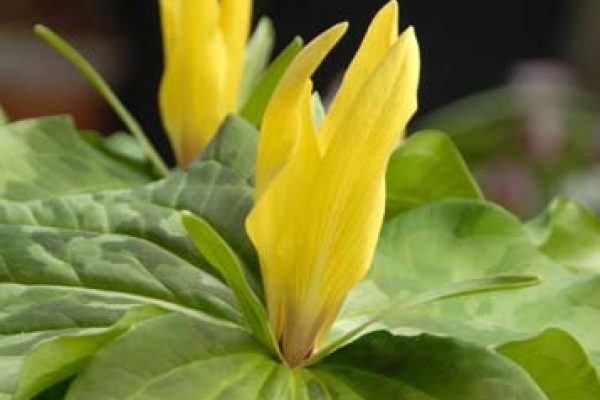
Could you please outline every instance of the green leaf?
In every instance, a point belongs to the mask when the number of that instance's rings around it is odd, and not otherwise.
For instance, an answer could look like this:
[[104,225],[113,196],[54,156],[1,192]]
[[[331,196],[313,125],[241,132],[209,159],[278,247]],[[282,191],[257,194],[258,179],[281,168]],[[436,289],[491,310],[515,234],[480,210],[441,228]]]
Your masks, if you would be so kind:
[[66,117],[51,117],[45,118],[26,120],[0,126],[0,199],[19,201],[27,201],[97,191],[107,189],[119,189],[139,186],[154,179],[148,174],[131,168],[126,164],[99,151],[81,138],[71,119]]
[[520,365],[537,383],[543,389],[549,400],[595,400],[600,399],[600,382],[597,372],[590,363],[584,351],[574,338],[564,331],[556,329],[549,329],[536,337],[522,341],[509,343],[500,347],[498,351]]
[[320,127],[326,115],[326,111],[319,93],[315,91],[312,96],[312,109],[313,121],[316,128]]
[[122,400],[138,398],[168,399],[207,398],[239,399],[256,397],[270,379],[277,380],[280,364],[272,360],[247,331],[236,328],[201,322],[180,315],[173,314],[151,320],[119,338],[98,354],[91,364],[74,382],[66,398],[70,400],[84,399],[95,400],[112,398]]
[[143,152],[136,140],[130,135],[124,132],[116,132],[105,138],[101,143],[102,148],[111,154],[135,165],[146,167],[149,165],[149,161],[147,157]]
[[543,214],[530,223],[529,227],[536,243],[542,252],[554,260],[577,271],[600,273],[600,220],[590,211],[573,201],[565,198],[560,198],[555,200]]
[[240,90],[239,104],[245,104],[248,98],[258,83],[268,65],[275,43],[275,29],[270,19],[266,17],[262,17],[259,21],[255,30],[248,43],[245,54],[245,61]]
[[423,131],[410,137],[391,157],[387,173],[387,217],[391,218],[400,213],[436,200],[455,198],[460,199],[483,199],[482,194],[456,147],[448,136],[438,131]]
[[241,261],[228,245],[208,223],[190,213],[184,212],[182,216],[183,224],[197,248],[207,261],[218,270],[235,294],[243,314],[249,327],[263,344],[268,349],[276,356],[279,354],[278,345],[270,327],[266,309],[249,285],[244,273],[244,268]]
[[263,116],[269,101],[279,82],[290,64],[303,47],[303,41],[298,37],[293,40],[275,60],[266,71],[245,104],[241,110],[240,115],[256,127],[260,126]]
[[14,400],[27,400],[46,389],[80,372],[82,368],[97,351],[138,322],[164,314],[160,309],[149,307],[139,307],[131,310],[115,324],[107,328],[90,328],[44,340],[33,346],[21,362],[20,378],[15,391]]
[[518,275],[538,275],[543,283],[535,287],[512,292],[483,293],[463,298],[452,298],[425,304],[385,320],[386,327],[397,333],[425,332],[456,337],[486,345],[496,345],[533,336],[550,327],[565,329],[580,341],[588,353],[596,360],[600,350],[600,337],[595,333],[600,325],[600,278],[598,274],[574,273],[543,256],[533,245],[522,225],[514,216],[494,205],[466,200],[437,202],[405,213],[385,223],[372,268],[368,278],[389,296],[402,296],[406,298],[444,284],[505,274]]
[[313,370],[314,374],[331,389],[332,398],[355,399],[366,399],[463,400],[507,400],[525,400],[546,399],[542,392],[518,366],[487,349],[453,339],[441,338],[425,335],[414,337],[399,337],[383,332],[377,332],[365,337],[334,354]]
[[256,129],[237,131],[249,124],[230,122],[223,127],[204,158],[197,159],[188,170],[175,173],[164,180],[134,189],[114,190],[24,202],[0,201],[0,307],[0,334],[11,353],[0,361],[0,394],[5,386],[14,391],[14,377],[7,372],[12,368],[17,373],[21,361],[38,341],[79,332],[79,328],[104,329],[113,325],[132,307],[148,305],[185,314],[197,319],[205,319],[209,316],[244,323],[233,293],[219,279],[216,272],[196,249],[181,222],[180,211],[187,209],[207,220],[238,254],[244,254],[245,266],[249,266],[245,274],[253,279],[254,252],[243,230],[244,219],[252,204],[252,189],[249,184],[246,171],[240,170],[254,154],[255,148],[243,145],[236,149],[228,141],[251,143],[256,140]]
[[258,142],[258,133],[256,128],[241,118],[236,116],[230,116],[223,123],[215,140],[209,144],[195,164],[203,164],[208,161],[212,160],[222,165],[235,172],[239,177],[247,182],[251,186],[254,180]]
[[[351,295],[350,302],[346,302],[344,309],[348,313],[348,308],[356,314],[355,307],[362,311],[359,315],[367,318],[360,324],[354,326],[350,329],[341,327],[339,320],[345,325],[347,316],[343,314],[336,321],[332,330],[326,339],[323,346],[306,363],[312,365],[321,360],[339,348],[355,340],[362,335],[378,329],[379,324],[397,316],[401,317],[408,309],[435,301],[494,291],[502,291],[520,289],[534,286],[540,283],[538,277],[528,276],[500,276],[496,277],[468,280],[435,288],[412,296],[407,299],[397,298],[392,300],[387,297],[385,306],[381,305],[376,309],[371,308],[365,309],[361,308],[362,298],[358,308],[352,303],[356,301]],[[379,290],[371,290],[375,293]]]
[[269,357],[265,351],[249,334],[241,329],[197,320],[177,314],[171,314],[146,321],[118,338],[97,355],[88,367],[74,382],[67,396],[67,400],[142,399],[249,399],[365,399],[405,398],[409,399],[472,400],[484,398],[488,400],[533,400],[545,398],[523,371],[509,361],[486,349],[452,340],[424,336],[416,338],[402,338],[383,333],[373,334],[337,353],[320,365],[311,369],[291,369]]

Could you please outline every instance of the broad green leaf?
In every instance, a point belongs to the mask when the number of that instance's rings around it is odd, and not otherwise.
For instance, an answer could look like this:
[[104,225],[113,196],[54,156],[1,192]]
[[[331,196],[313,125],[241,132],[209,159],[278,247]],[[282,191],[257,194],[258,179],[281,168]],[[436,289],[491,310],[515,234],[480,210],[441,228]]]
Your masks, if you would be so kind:
[[196,163],[201,164],[206,162],[212,160],[234,171],[250,185],[254,180],[254,174],[256,162],[256,155],[258,143],[258,133],[255,127],[251,125],[240,117],[230,116],[226,120],[222,125],[215,140],[210,143]]
[[332,394],[331,398],[340,399],[372,399],[451,400],[508,400],[541,400],[546,398],[532,380],[516,365],[487,349],[452,339],[423,335],[415,337],[399,337],[383,332],[376,332],[359,340],[334,354],[313,370],[314,374],[329,387]]
[[56,385],[51,388],[46,390],[42,393],[34,398],[34,400],[63,400],[65,397],[69,386],[71,382],[69,379]]
[[[130,399],[207,399],[211,398],[232,399],[260,398],[259,393],[268,390],[270,380],[290,379],[292,374],[268,356],[248,332],[240,329],[197,321],[180,315],[173,314],[151,320],[119,338],[99,353],[90,365],[74,382],[66,398],[70,400],[84,399],[88,400],[113,399],[125,400]],[[281,397],[266,397],[285,399],[286,388],[281,388]]]
[[67,396],[67,400],[148,399],[250,399],[349,399],[380,400],[388,398],[463,400],[521,400],[545,399],[535,385],[519,367],[488,350],[449,339],[442,339],[426,336],[415,338],[402,338],[383,333],[373,334],[337,353],[320,365],[311,369],[290,369],[268,355],[248,333],[240,329],[201,321],[177,314],[171,314],[149,320],[121,336],[102,350],[83,373],[75,380]]
[[590,211],[573,201],[565,198],[560,198],[555,200],[543,214],[530,223],[529,227],[536,243],[542,252],[554,260],[575,270],[600,273],[600,220]]
[[298,37],[293,40],[273,62],[266,71],[248,99],[240,111],[240,115],[252,124],[257,127],[261,124],[263,115],[270,99],[280,80],[290,64],[303,47],[303,41]]
[[509,343],[500,347],[498,351],[520,365],[537,383],[543,389],[549,400],[595,400],[600,399],[600,381],[597,372],[590,363],[584,351],[574,338],[564,331],[556,329],[549,329],[536,337],[522,341]]
[[270,19],[266,17],[262,17],[259,21],[255,30],[248,43],[245,54],[245,61],[240,90],[239,104],[244,104],[258,83],[268,65],[275,43],[275,29]]
[[[252,191],[243,167],[248,157],[254,157],[254,149],[251,145],[235,149],[227,141],[256,140],[256,130],[239,132],[232,127],[250,127],[246,124],[227,123],[205,156],[197,160],[188,171],[176,172],[166,179],[136,189],[104,191],[25,202],[0,201],[0,290],[0,335],[6,335],[2,339],[24,341],[7,345],[12,349],[11,356],[0,361],[5,371],[19,367],[15,363],[26,355],[33,344],[52,337],[77,333],[81,329],[104,329],[111,326],[131,308],[140,305],[150,305],[199,318],[207,318],[206,314],[243,323],[233,294],[194,246],[181,223],[180,210],[188,209],[210,222],[222,237],[226,237],[231,246],[245,256],[246,265],[254,260],[253,251],[243,231],[244,219],[252,204]],[[12,379],[7,371],[0,379],[0,394],[3,387],[2,379]]]
[[274,356],[279,354],[277,342],[272,332],[265,307],[250,286],[244,274],[244,268],[241,261],[228,245],[207,222],[185,211],[182,215],[183,224],[192,240],[200,252],[209,263],[218,270],[234,293],[236,297],[249,328],[254,332],[257,337]]
[[89,360],[97,351],[138,322],[164,314],[160,309],[149,307],[139,307],[131,310],[115,324],[107,328],[90,328],[44,340],[35,345],[31,349],[21,361],[21,369],[13,400],[27,400],[46,389],[80,372]]
[[464,199],[482,199],[482,194],[456,147],[448,136],[438,131],[423,131],[410,137],[391,157],[387,173],[387,217],[390,218],[402,212],[436,200],[455,198]]
[[[351,295],[345,306],[345,310],[349,309],[356,314],[355,306],[359,311],[364,320],[362,323],[354,326],[350,329],[345,328],[347,316],[343,314],[335,322],[334,327],[326,339],[324,346],[313,355],[308,362],[311,366],[339,348],[355,340],[366,333],[377,330],[381,323],[397,315],[401,317],[408,310],[414,307],[441,300],[472,295],[480,293],[521,289],[534,286],[540,283],[538,278],[533,276],[499,276],[493,277],[469,280],[442,286],[412,296],[407,299],[397,298],[390,299],[386,297],[387,303],[376,309],[367,309],[361,308],[362,299],[358,302],[359,307],[352,303],[356,301]],[[374,293],[379,292],[375,288]]]
[[405,213],[385,223],[372,268],[368,278],[388,295],[409,297],[443,284],[504,274],[538,274],[542,282],[539,286],[511,292],[483,293],[464,298],[446,299],[420,306],[385,321],[388,327],[398,333],[427,332],[455,337],[487,345],[528,338],[550,327],[562,328],[576,337],[593,358],[598,356],[600,348],[600,338],[596,333],[600,320],[600,275],[585,273],[577,274],[547,259],[532,244],[522,225],[514,216],[494,205],[471,201],[440,201]]
[[66,117],[50,117],[16,122],[0,126],[0,199],[19,201],[25,201],[97,191],[105,189],[118,189],[139,186],[155,179],[147,174],[130,168],[124,163],[101,152],[82,140],[71,119]]
[[[32,393],[54,384],[64,377],[76,372],[94,351],[133,322],[156,315],[156,308],[140,308],[133,302],[120,302],[116,299],[104,298],[99,295],[68,292],[37,286],[26,287],[15,285],[0,285],[0,373],[0,394],[13,396],[16,390]],[[55,352],[61,353],[60,357],[56,357]],[[7,370],[11,370],[12,374],[6,374]],[[30,395],[23,395],[25,399]]]

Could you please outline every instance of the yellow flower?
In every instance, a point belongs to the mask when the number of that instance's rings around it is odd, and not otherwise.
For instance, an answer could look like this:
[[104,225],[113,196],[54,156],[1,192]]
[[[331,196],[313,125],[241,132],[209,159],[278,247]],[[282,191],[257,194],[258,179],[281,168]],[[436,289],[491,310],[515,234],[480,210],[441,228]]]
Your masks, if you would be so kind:
[[213,137],[224,118],[230,113],[236,110],[243,67],[245,46],[248,38],[251,18],[252,0],[160,0],[165,56],[165,70],[160,89],[160,105],[163,121],[173,147],[179,166],[184,167],[197,156]]
[[385,202],[385,173],[390,154],[399,142],[408,121],[416,110],[420,63],[418,46],[412,27],[398,37],[398,4],[392,0],[376,15],[353,61],[345,75],[341,88],[321,126],[317,127],[313,124],[311,104],[312,75],[327,54],[346,31],[347,24],[339,24],[319,36],[298,55],[283,78],[271,100],[265,115],[260,136],[256,176],[256,203],[246,222],[247,231],[259,254],[269,318],[286,360],[290,366],[298,365],[315,351],[330,328],[349,290],[363,278],[370,266],[383,218]]

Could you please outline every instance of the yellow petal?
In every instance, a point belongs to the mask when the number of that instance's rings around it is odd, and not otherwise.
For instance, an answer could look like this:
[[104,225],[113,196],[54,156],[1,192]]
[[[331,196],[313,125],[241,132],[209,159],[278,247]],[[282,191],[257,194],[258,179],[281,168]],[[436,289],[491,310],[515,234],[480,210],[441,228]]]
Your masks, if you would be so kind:
[[220,0],[221,8],[220,24],[226,48],[228,71],[228,77],[225,90],[226,98],[226,108],[233,110],[237,108],[238,93],[240,86],[244,63],[244,53],[247,40],[249,35],[252,12],[252,0]]
[[392,0],[378,12],[371,23],[362,43],[345,75],[340,88],[323,123],[322,131],[320,138],[322,148],[326,148],[330,141],[332,133],[339,124],[347,111],[347,109],[371,74],[388,52],[392,45],[398,40],[398,5],[396,1]]
[[177,23],[176,16],[180,13],[179,8],[181,6],[182,0],[160,0],[160,9],[162,29],[163,44],[163,48],[165,60],[169,57],[170,52],[171,52],[175,42]]
[[318,222],[318,231],[312,233],[319,237],[319,251],[322,257],[325,253],[328,261],[312,271],[314,282],[323,282],[315,285],[309,297],[317,297],[319,292],[326,302],[337,304],[355,284],[363,278],[370,265],[384,214],[385,202],[385,173],[389,157],[410,118],[416,110],[416,99],[419,71],[419,56],[417,43],[412,28],[402,35],[370,77],[347,110],[333,134],[313,185],[314,194],[311,203],[315,208],[310,212]]
[[282,78],[268,106],[263,119],[258,152],[256,172],[256,197],[259,198],[269,183],[276,175],[287,160],[290,152],[298,137],[307,136],[309,139],[315,135],[307,135],[306,130],[312,130],[312,116],[306,114],[306,107],[312,102],[306,97],[311,95],[312,85],[310,77],[331,49],[336,44],[347,29],[347,24],[339,24],[328,30],[305,47],[290,66]]
[[165,52],[165,69],[160,91],[160,105],[163,122],[171,140],[179,165],[184,167],[199,154],[212,139],[221,123],[228,114],[236,110],[244,58],[244,49],[248,34],[251,15],[252,0],[160,0]]
[[[386,10],[394,10],[394,5],[389,5],[378,16],[365,40],[360,56],[355,61],[355,71],[363,71],[364,77],[351,72],[337,110],[338,122],[329,125],[327,133],[329,140],[328,146],[318,146],[310,115],[310,76],[337,38],[333,33],[322,35],[298,56],[278,88],[267,110],[261,133],[257,165],[257,197],[255,206],[247,220],[247,231],[259,254],[270,320],[281,343],[283,353],[290,364],[296,365],[309,355],[328,330],[348,292],[366,273],[371,262],[384,212],[386,166],[391,152],[415,110],[419,68],[418,46],[411,28],[384,51],[369,49],[382,45],[375,37],[395,23]],[[369,54],[379,59],[367,59]]]
[[[287,299],[299,296],[309,279],[308,270],[300,267],[308,264],[301,259],[304,235],[294,235],[293,231],[303,232],[305,228],[298,223],[307,222],[305,218],[300,218],[311,179],[316,171],[320,157],[312,120],[312,101],[310,77],[323,59],[347,29],[347,24],[340,24],[321,35],[305,48],[296,58],[282,79],[267,108],[261,131],[257,164],[256,205],[246,222],[247,230],[259,253],[269,315],[273,328],[280,335],[285,329],[284,324],[288,323],[294,307]],[[301,338],[297,340],[287,337],[299,343],[306,343]]]

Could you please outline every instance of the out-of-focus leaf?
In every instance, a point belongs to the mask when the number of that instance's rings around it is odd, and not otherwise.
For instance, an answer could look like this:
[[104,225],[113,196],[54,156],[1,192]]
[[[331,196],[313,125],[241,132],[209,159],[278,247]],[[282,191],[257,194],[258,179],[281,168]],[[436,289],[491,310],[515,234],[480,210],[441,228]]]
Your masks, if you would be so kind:
[[248,98],[258,83],[268,65],[275,43],[275,29],[270,19],[266,17],[262,17],[259,21],[255,30],[248,43],[245,54],[245,61],[240,90],[239,104],[245,104]]
[[423,131],[412,136],[392,155],[387,173],[387,218],[391,218],[402,212],[436,200],[449,199],[482,199],[482,194],[458,151],[448,136],[440,132],[434,131]]
[[314,92],[312,98],[312,110],[313,120],[315,127],[319,127],[322,123],[326,115],[325,107],[324,106],[321,97],[318,92]]
[[409,334],[424,332],[451,336],[486,345],[497,345],[505,342],[528,338],[552,327],[564,329],[576,338],[596,362],[600,353],[600,336],[596,334],[600,321],[600,274],[576,273],[551,261],[536,249],[519,220],[507,212],[492,204],[462,200],[433,203],[402,214],[386,223],[383,229],[374,262],[368,278],[389,296],[410,297],[444,284],[505,274],[516,275],[537,275],[543,283],[535,287],[509,292],[482,293],[466,297],[438,300],[386,318],[385,323],[393,332]]
[[529,230],[535,242],[544,253],[554,260],[578,271],[600,273],[600,220],[591,212],[575,202],[565,198],[559,198],[552,203],[547,210],[529,224]]
[[500,347],[498,351],[518,364],[531,376],[542,389],[550,400],[593,400],[600,399],[600,386],[599,375],[591,364],[584,351],[574,338],[564,331],[556,329],[550,329],[533,338],[517,342],[508,343]]

